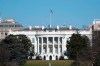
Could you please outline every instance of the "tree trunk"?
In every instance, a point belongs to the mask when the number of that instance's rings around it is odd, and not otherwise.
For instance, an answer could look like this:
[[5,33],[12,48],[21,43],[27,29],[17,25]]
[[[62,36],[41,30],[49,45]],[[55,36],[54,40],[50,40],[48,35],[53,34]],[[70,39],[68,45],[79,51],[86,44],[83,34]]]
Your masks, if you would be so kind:
[[77,54],[76,65],[79,66],[79,58],[78,55],[79,57],[78,53],[79,54],[77,50]]

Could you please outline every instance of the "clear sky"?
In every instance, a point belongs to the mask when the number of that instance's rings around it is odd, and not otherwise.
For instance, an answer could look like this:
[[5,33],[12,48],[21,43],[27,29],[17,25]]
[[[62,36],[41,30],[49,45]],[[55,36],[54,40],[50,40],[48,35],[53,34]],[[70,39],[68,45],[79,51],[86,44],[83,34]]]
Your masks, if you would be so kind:
[[2,17],[2,19],[9,18],[14,18],[17,22],[21,23],[24,27],[28,27],[30,25],[34,26],[37,25],[41,25],[39,26],[43,25],[46,26],[50,24],[50,10],[54,11],[53,12],[51,22],[52,26],[62,25],[66,24],[64,25],[70,25],[80,28],[84,25],[92,24],[93,20],[96,19],[100,19],[100,0],[0,0],[0,13]]

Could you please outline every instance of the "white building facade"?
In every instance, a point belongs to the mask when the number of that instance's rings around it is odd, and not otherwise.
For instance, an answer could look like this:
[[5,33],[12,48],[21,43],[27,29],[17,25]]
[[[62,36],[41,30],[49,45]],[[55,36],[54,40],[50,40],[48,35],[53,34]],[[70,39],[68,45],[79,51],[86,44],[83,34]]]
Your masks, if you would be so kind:
[[[71,25],[69,28],[65,27],[59,27],[61,26],[53,27],[42,27],[44,26],[40,27],[36,27],[32,28],[30,25],[29,29],[24,29],[20,31],[10,31],[9,34],[17,35],[18,34],[23,34],[27,36],[31,40],[32,44],[34,47],[34,51],[37,55],[42,56],[40,57],[44,60],[57,60],[62,56],[64,56],[64,59],[68,59],[67,55],[65,54],[67,51],[66,44],[67,46],[67,40],[69,40],[69,36],[70,38],[73,33],[77,33],[77,30],[72,28]],[[91,29],[88,29],[84,30],[78,30],[78,33],[82,35],[86,35],[90,40],[91,42],[92,38],[92,31]]]

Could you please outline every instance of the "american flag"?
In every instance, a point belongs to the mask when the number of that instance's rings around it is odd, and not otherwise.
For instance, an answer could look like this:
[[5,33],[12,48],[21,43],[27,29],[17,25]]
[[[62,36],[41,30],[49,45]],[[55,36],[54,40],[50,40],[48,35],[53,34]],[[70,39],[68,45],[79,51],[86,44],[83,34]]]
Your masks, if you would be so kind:
[[53,15],[53,11],[51,10],[50,11]]

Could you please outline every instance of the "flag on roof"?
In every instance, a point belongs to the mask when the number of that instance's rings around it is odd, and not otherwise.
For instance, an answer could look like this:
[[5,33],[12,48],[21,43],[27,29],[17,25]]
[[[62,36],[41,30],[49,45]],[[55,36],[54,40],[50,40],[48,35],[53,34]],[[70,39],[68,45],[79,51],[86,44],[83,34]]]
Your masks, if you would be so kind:
[[53,15],[53,11],[51,10],[50,11]]

